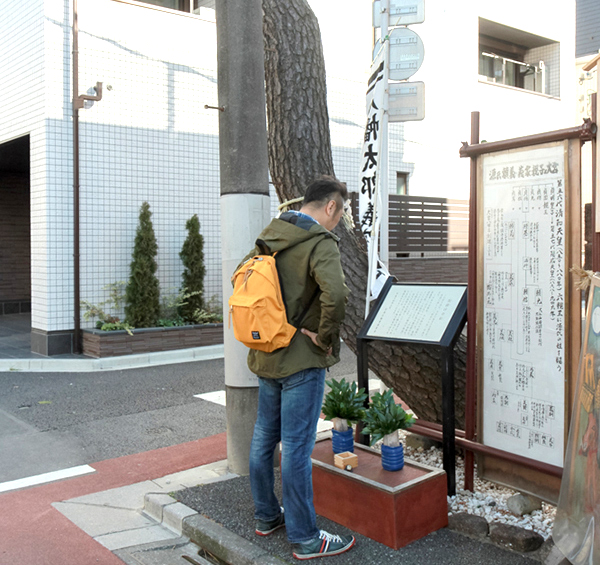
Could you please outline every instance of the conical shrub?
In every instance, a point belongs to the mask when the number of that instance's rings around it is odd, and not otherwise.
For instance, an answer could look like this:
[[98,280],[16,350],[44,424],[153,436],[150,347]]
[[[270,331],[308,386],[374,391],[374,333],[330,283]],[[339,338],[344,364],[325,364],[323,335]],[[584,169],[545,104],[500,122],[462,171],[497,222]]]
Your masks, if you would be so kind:
[[159,281],[155,274],[157,269],[156,258],[158,247],[151,219],[150,205],[145,201],[141,207],[130,268],[130,275],[126,290],[126,298],[125,315],[127,323],[136,328],[151,327],[155,326],[159,316],[160,308],[160,292]]
[[198,293],[186,298],[186,304],[182,305],[180,309],[181,315],[184,319],[189,320],[193,319],[193,313],[198,309],[202,310],[204,306],[203,292],[203,288],[205,272],[203,247],[204,243],[203,237],[200,233],[200,223],[197,215],[195,213],[186,223],[186,227],[188,234],[186,239],[179,254],[183,264],[184,268],[182,275],[182,289],[186,295],[192,293]]

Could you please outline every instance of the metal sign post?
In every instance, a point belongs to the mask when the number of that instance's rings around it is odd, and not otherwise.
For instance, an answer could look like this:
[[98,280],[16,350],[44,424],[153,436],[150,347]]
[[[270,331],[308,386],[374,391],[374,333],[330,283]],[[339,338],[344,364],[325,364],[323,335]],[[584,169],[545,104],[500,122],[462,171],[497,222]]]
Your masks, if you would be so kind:
[[[424,118],[424,83],[390,83],[389,81],[404,81],[412,76],[421,66],[424,54],[423,43],[417,34],[405,26],[424,22],[424,0],[374,0],[373,5],[373,27],[381,27],[381,38],[374,50],[374,60],[383,49],[384,71],[383,83],[385,92],[383,104],[383,112],[380,125],[380,133],[382,141],[380,150],[377,186],[381,196],[381,208],[378,212],[381,219],[380,240],[380,261],[387,267],[389,263],[389,195],[388,146],[388,123],[420,120]],[[390,26],[393,30],[388,34]]]
[[[358,386],[368,392],[368,342],[375,341],[398,342],[408,344],[430,345],[439,349],[441,354],[443,454],[443,465],[447,475],[447,483],[448,495],[453,496],[456,490],[455,467],[455,426],[453,349],[466,322],[467,308],[467,285],[433,284],[406,284],[394,283],[390,277],[382,290],[377,303],[368,316],[357,337]],[[362,426],[358,425],[360,442],[367,445],[370,437],[362,433]]]

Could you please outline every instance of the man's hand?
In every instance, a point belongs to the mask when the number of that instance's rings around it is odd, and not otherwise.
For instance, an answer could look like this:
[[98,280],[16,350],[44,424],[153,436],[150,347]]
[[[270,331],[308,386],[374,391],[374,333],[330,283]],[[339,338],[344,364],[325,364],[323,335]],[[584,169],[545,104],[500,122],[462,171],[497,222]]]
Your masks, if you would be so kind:
[[[301,333],[308,336],[311,340],[317,347],[321,347],[319,343],[317,341],[317,336],[318,334],[309,330],[305,328],[301,328]],[[327,355],[331,355],[332,353],[332,347],[330,347],[327,351]]]

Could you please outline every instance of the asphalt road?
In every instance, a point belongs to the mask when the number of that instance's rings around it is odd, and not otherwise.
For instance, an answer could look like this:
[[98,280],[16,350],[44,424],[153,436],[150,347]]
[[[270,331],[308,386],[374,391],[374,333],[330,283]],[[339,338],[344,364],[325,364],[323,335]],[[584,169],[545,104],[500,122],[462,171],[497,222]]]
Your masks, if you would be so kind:
[[224,389],[223,359],[119,371],[76,373],[38,373],[2,372],[0,376],[0,483],[11,480],[173,445],[224,432],[226,428],[224,406],[193,397],[195,395]]
[[[116,371],[73,373],[0,372],[0,483],[77,466],[174,445],[226,431],[225,407],[193,396],[199,394],[224,390],[224,363],[221,359]],[[327,377],[355,379],[356,359],[347,347],[342,347],[342,361],[329,372]]]

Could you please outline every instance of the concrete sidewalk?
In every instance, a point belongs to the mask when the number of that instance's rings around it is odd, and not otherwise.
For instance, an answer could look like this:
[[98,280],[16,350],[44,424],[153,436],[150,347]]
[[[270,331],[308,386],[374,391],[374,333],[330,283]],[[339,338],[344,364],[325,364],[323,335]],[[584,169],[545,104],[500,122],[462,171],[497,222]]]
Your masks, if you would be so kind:
[[[240,477],[228,473],[225,460],[172,475],[57,503],[52,505],[95,540],[128,564],[147,564],[174,565],[182,562],[181,557],[188,556],[188,562],[206,565],[212,562],[209,555],[231,565],[266,565],[299,563],[293,557],[283,529],[266,538],[254,534],[253,510],[248,477]],[[384,564],[421,565],[439,564],[458,565],[531,565],[540,563],[538,555],[536,559],[503,549],[492,544],[473,539],[445,528],[397,551],[357,534],[357,546],[345,554],[329,558],[326,562],[335,565],[380,565]],[[352,533],[343,527],[318,516],[318,527],[334,533]],[[407,509],[407,513],[418,512],[418,509]]]

